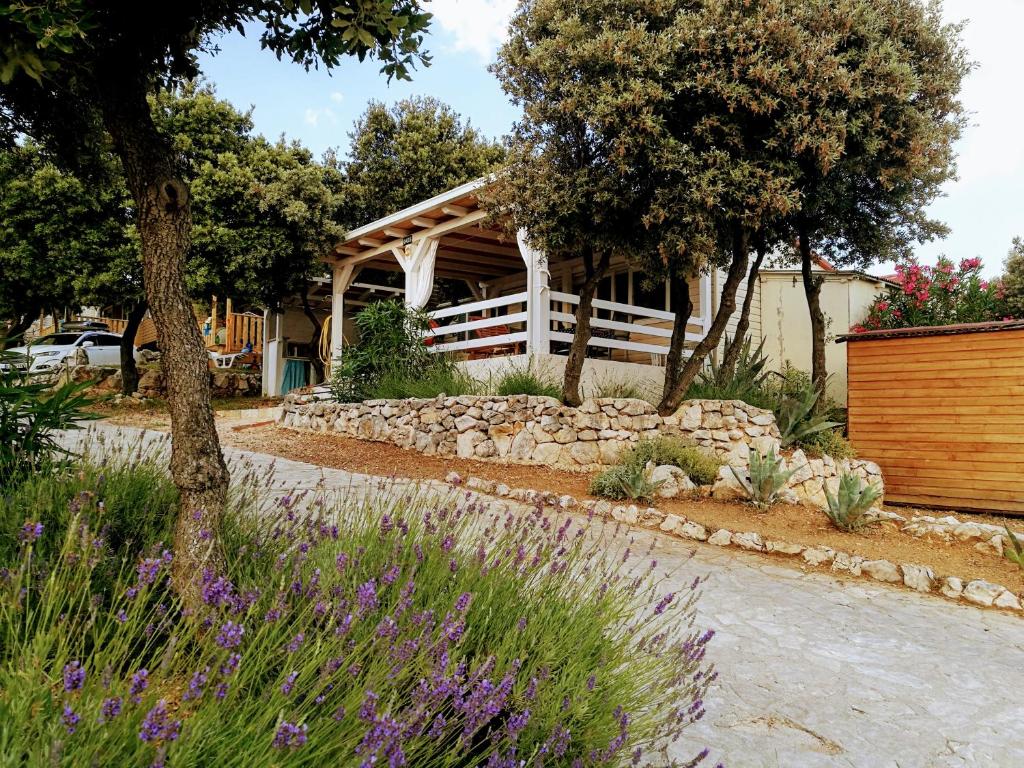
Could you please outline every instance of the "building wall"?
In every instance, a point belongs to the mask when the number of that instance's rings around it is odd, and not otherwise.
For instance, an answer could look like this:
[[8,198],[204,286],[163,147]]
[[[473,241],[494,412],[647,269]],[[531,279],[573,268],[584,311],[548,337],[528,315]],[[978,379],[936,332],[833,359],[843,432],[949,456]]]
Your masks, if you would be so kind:
[[878,462],[886,477],[887,501],[961,509],[996,510],[1024,516],[1024,329],[1006,330],[914,337],[853,340],[841,346],[849,347],[849,437],[858,451]]
[[[724,349],[725,337],[734,338],[747,291],[747,279],[745,276],[737,290],[736,299],[736,309],[730,317],[724,334],[719,347],[720,352]],[[748,335],[755,339],[759,339],[762,333],[761,318],[761,311],[762,301],[760,283],[755,285],[755,290],[751,305]],[[718,269],[715,273],[712,287],[714,312],[720,304],[721,291],[727,276],[724,270]]]
[[[794,271],[761,272],[759,281],[760,297],[760,330],[765,340],[764,350],[769,359],[769,368],[779,370],[787,362],[800,369],[809,371],[811,367],[811,326],[802,282],[799,273]],[[863,321],[874,298],[884,291],[884,285],[859,275],[819,273],[825,277],[820,302],[827,319],[826,367],[829,374],[828,394],[842,404],[847,400],[847,345],[834,343],[835,336],[849,332],[850,327]]]

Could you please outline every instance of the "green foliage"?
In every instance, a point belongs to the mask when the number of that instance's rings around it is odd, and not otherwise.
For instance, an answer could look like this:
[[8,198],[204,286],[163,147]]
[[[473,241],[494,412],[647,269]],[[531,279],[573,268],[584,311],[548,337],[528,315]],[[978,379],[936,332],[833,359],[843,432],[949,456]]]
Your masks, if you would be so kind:
[[480,391],[480,384],[455,364],[435,364],[420,372],[397,370],[386,370],[367,391],[365,399],[381,399],[432,398],[442,394],[453,396],[476,394]]
[[638,463],[622,463],[596,475],[592,480],[590,486],[590,494],[616,500],[648,501],[652,500],[661,482],[651,482],[646,466]]
[[810,457],[818,457],[826,455],[838,460],[843,459],[854,458],[857,454],[855,449],[839,428],[833,428],[819,431],[812,434],[797,443]]
[[1015,563],[1022,569],[1024,569],[1024,547],[1014,533],[1008,527],[1004,525],[1006,532],[1006,544],[1004,547],[1004,556],[1011,562]]
[[730,464],[731,472],[744,489],[749,499],[759,510],[764,511],[771,507],[777,500],[779,495],[796,469],[782,470],[783,460],[772,448],[765,456],[758,451],[751,451],[749,459],[749,475],[742,475]]
[[[686,399],[701,399],[740,400],[754,406],[771,409],[773,405],[771,396],[765,386],[771,372],[766,370],[768,359],[763,350],[764,338],[755,349],[752,344],[752,339],[748,336],[742,343],[739,356],[734,369],[727,369],[714,357],[710,358],[704,370],[700,372],[686,394]],[[727,336],[725,346],[730,344]]]
[[1005,316],[1016,318],[1024,318],[1024,238],[1015,237],[1004,262],[1002,276],[997,287],[1001,301],[1002,311]]
[[[423,338],[429,329],[429,319],[424,312],[411,310],[401,301],[393,299],[371,304],[355,315],[355,323],[359,332],[359,342],[345,349],[340,361],[335,364],[332,376],[331,388],[338,401],[349,402],[376,398],[376,393],[406,391],[415,388],[425,396],[438,395],[425,386],[428,381],[446,383],[457,381],[453,363],[446,356],[432,353]],[[415,383],[418,378],[423,382],[423,386]]]
[[882,494],[876,487],[868,484],[855,474],[847,472],[841,474],[837,495],[833,496],[826,487],[825,491],[828,507],[825,512],[838,529],[848,532],[857,532],[878,521],[866,515]]
[[643,439],[620,456],[620,465],[635,467],[646,467],[649,462],[659,465],[673,465],[683,470],[692,481],[699,485],[709,485],[714,483],[722,463],[713,455],[677,437],[665,436]]
[[654,403],[652,390],[638,381],[620,378],[605,378],[596,383],[590,396],[599,399],[603,398],[614,399],[636,399]]
[[346,192],[344,207],[346,221],[353,226],[362,225],[494,171],[505,157],[501,145],[485,138],[450,107],[432,97],[415,97],[399,101],[391,107],[372,100],[349,133],[350,147],[344,169]]
[[824,414],[814,411],[820,394],[813,383],[809,382],[802,389],[786,395],[780,402],[776,410],[776,418],[781,437],[781,446],[786,447],[808,440],[815,434],[841,426],[839,422],[829,421]]
[[0,352],[0,483],[6,483],[25,474],[44,470],[61,455],[68,453],[56,441],[55,431],[79,428],[79,421],[96,418],[86,410],[92,401],[84,394],[93,382],[65,383],[51,389],[48,382],[28,380],[13,367],[16,357],[13,353]]
[[513,365],[502,371],[494,385],[495,394],[501,396],[523,395],[549,397],[559,399],[561,395],[561,388],[559,382],[552,376],[535,366],[532,359],[524,365]]
[[[541,754],[558,733],[556,765],[567,765],[601,752],[612,766],[629,762],[636,747],[665,743],[701,715],[713,669],[702,658],[711,636],[694,628],[695,593],[681,573],[644,573],[627,581],[620,578],[627,542],[615,542],[599,520],[555,527],[529,512],[478,510],[404,492],[336,497],[294,494],[263,501],[269,482],[245,477],[226,515],[227,572],[204,583],[207,599],[188,617],[166,579],[174,553],[159,547],[156,529],[143,549],[112,549],[106,535],[117,508],[127,507],[151,480],[116,493],[89,468],[87,481],[63,489],[82,501],[45,525],[42,539],[33,542],[36,508],[24,508],[28,523],[18,544],[3,552],[0,596],[0,765],[151,765],[343,765],[368,759],[382,765],[397,748],[409,765],[483,766],[493,754]],[[503,555],[525,545],[531,553],[525,560]],[[373,737],[393,724],[394,738],[381,743]],[[666,595],[665,577],[686,585]],[[292,726],[303,739],[284,743]]]

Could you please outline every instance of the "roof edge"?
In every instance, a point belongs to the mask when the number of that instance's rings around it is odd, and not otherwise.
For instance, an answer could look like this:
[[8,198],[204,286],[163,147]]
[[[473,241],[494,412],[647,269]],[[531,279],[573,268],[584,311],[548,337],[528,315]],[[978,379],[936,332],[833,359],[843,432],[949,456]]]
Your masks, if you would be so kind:
[[1024,319],[1012,319],[1008,320],[938,326],[926,326],[866,331],[859,333],[850,333],[837,336],[836,343],[903,338],[924,337],[977,333],[996,332],[1004,330],[1024,330]]

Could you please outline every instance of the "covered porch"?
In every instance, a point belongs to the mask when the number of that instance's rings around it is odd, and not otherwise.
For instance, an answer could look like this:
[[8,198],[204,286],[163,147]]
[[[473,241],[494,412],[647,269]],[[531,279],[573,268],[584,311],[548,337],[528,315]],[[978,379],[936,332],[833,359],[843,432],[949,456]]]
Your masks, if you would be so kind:
[[[325,259],[331,270],[330,358],[337,360],[358,337],[351,318],[367,301],[366,286],[378,288],[371,300],[401,295],[408,306],[428,312],[432,327],[425,341],[433,352],[451,354],[476,374],[519,358],[540,361],[556,376],[572,341],[580,289],[585,279],[582,260],[555,261],[529,246],[523,232],[513,239],[489,223],[476,195],[486,182],[480,178],[350,232]],[[667,284],[646,282],[643,274],[625,262],[613,262],[596,295],[587,355],[590,367],[623,377],[642,372],[659,379],[671,338],[674,315]],[[687,343],[691,347],[706,335],[712,316],[711,277],[703,276],[690,287],[694,307],[687,329]]]

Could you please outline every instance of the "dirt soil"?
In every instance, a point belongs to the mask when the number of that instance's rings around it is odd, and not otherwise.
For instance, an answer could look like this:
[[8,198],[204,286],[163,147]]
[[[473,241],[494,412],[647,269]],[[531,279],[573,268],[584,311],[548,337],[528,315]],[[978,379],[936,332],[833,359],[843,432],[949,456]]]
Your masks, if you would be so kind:
[[[777,505],[766,513],[757,513],[749,505],[700,499],[696,500],[659,500],[655,506],[663,512],[682,515],[710,528],[726,528],[733,531],[756,531],[766,539],[778,539],[813,546],[825,546],[870,559],[886,559],[894,562],[928,565],[940,576],[953,575],[968,580],[981,578],[1003,585],[1017,593],[1024,592],[1024,570],[992,552],[978,552],[971,543],[924,540],[903,533],[891,522],[860,533],[845,533],[836,529],[823,512],[799,506]],[[335,435],[292,431],[272,425],[233,426],[225,422],[221,427],[222,441],[227,445],[359,473],[418,479],[443,479],[451,471],[504,483],[512,487],[524,487],[569,494],[579,499],[594,498],[588,494],[590,475],[546,467],[504,464],[449,457],[428,456],[389,444],[353,439]],[[1024,529],[1021,519],[892,507],[902,515],[921,513],[939,516],[945,514]],[[765,555],[791,567],[812,571],[800,558]]]

